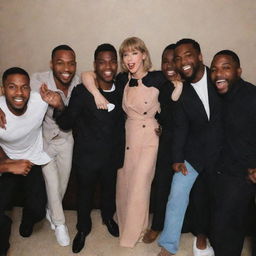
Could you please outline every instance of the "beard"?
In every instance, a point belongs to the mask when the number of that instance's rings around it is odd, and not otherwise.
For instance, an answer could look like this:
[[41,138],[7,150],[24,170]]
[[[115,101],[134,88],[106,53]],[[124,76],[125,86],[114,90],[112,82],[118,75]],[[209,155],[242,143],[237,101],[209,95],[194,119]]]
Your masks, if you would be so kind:
[[192,76],[187,76],[183,74],[185,73],[181,72],[180,71],[181,76],[186,82],[191,83],[196,83],[194,82],[193,82],[196,78],[198,74],[199,73],[201,68],[205,69],[204,68],[204,65],[200,62],[196,63],[198,64],[192,66],[193,70],[193,71],[191,75]]
[[185,76],[182,72],[181,74],[182,78],[187,82],[189,83],[193,83],[193,82],[196,77],[197,72],[194,71],[191,76],[187,77],[189,76]]
[[70,87],[69,86],[71,83],[74,76],[75,75],[71,76],[71,77],[69,81],[63,81],[59,76],[57,72],[53,71],[53,75],[54,79],[55,79],[61,84],[66,87]]
[[22,107],[17,107],[8,101],[6,101],[6,103],[10,111],[16,115],[19,115],[17,116],[21,115],[26,112],[27,109],[28,99]]

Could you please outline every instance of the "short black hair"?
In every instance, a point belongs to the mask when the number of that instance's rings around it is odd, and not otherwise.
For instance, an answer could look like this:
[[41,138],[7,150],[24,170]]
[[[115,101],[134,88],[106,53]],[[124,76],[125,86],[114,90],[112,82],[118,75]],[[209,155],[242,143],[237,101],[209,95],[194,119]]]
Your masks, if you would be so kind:
[[113,52],[115,55],[117,59],[117,52],[114,46],[110,44],[106,43],[99,45],[96,49],[94,53],[94,59],[95,61],[99,53],[104,51],[104,52],[106,51]]
[[192,39],[188,38],[184,38],[176,42],[175,48],[176,48],[181,45],[186,44],[192,44],[193,48],[195,49],[200,53],[201,53],[201,49],[199,43]]
[[174,44],[169,44],[169,45],[165,47],[162,53],[162,58],[164,54],[167,50],[174,50],[176,45],[177,44],[172,43]]
[[67,45],[60,45],[56,47],[52,50],[51,56],[52,60],[54,56],[56,52],[57,51],[62,50],[71,51],[75,54],[74,50],[69,46]]
[[238,56],[234,51],[230,50],[222,50],[218,52],[214,55],[214,57],[220,55],[227,55],[231,57],[234,61],[235,62],[239,65],[237,66],[240,67],[240,60]]
[[8,69],[3,73],[2,78],[2,80],[3,86],[6,80],[9,75],[18,74],[24,75],[30,80],[29,74],[23,69],[19,67],[13,67]]

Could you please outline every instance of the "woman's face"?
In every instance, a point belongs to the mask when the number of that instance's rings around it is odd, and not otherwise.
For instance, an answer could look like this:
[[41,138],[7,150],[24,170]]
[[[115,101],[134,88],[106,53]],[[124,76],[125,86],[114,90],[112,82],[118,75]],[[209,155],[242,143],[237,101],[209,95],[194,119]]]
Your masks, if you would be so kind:
[[135,49],[133,50],[129,50],[124,52],[123,57],[123,62],[125,66],[133,76],[140,78],[140,75],[144,74],[145,70],[144,69],[144,64],[143,62],[146,56],[145,57],[145,53],[143,53],[140,51]]

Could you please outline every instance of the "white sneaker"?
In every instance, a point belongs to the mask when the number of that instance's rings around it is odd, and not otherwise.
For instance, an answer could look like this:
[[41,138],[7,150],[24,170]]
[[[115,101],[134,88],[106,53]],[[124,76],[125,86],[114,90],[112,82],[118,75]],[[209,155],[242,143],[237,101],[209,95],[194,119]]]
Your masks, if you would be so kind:
[[50,214],[50,210],[48,209],[46,209],[46,218],[49,222],[52,230],[55,230],[56,227],[55,226],[51,219]]
[[67,226],[63,224],[64,225],[60,225],[56,226],[55,233],[56,239],[57,237],[57,242],[62,246],[68,246],[70,243],[70,238],[68,232]]
[[214,256],[214,251],[209,242],[207,238],[207,244],[206,249],[200,250],[202,249],[198,249],[196,245],[197,240],[196,236],[194,239],[193,246],[193,255],[196,256]]

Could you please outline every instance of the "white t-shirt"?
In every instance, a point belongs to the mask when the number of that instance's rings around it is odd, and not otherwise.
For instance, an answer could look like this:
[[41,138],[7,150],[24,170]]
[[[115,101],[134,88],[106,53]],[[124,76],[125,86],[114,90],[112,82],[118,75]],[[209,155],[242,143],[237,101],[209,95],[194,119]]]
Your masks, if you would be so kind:
[[191,84],[195,90],[203,104],[208,118],[209,120],[210,116],[209,101],[208,94],[207,79],[207,75],[206,68],[205,68],[203,77],[196,83],[191,83]]
[[5,97],[0,95],[0,108],[4,111],[6,118],[7,123],[5,129],[0,128],[0,145],[9,158],[14,159],[24,159],[28,160],[37,165],[42,165],[48,163],[51,159],[43,149],[42,124],[45,114],[47,110],[48,104],[43,101],[39,93],[35,92],[31,92],[26,111],[23,115],[17,116],[12,113],[7,106]]

